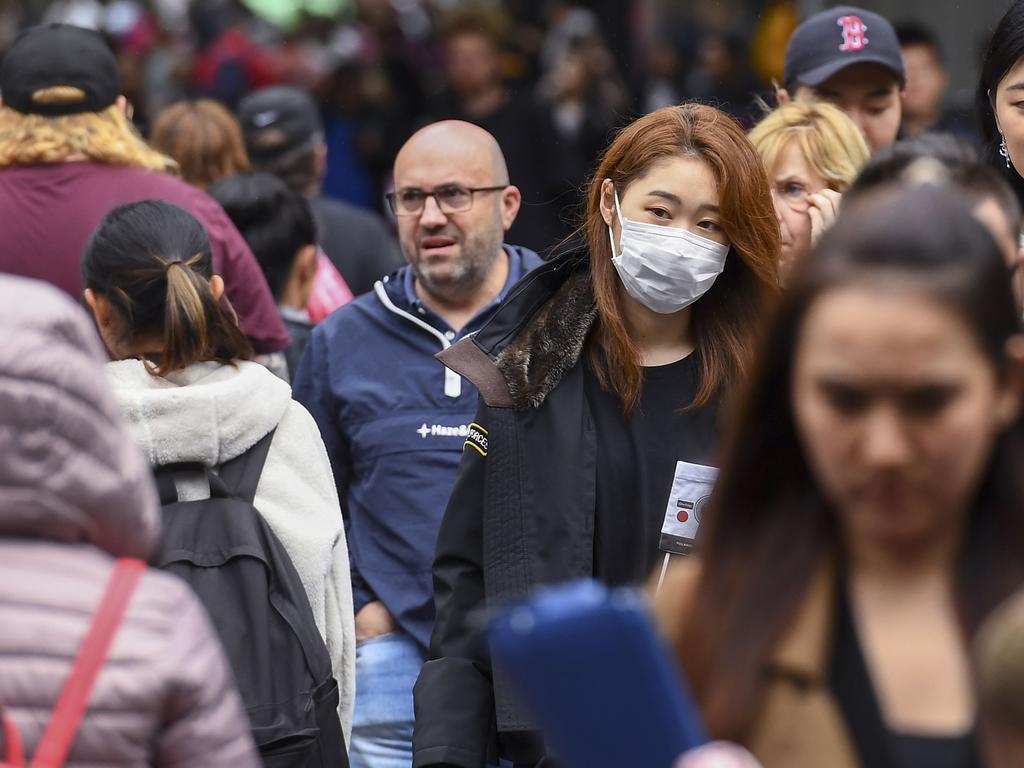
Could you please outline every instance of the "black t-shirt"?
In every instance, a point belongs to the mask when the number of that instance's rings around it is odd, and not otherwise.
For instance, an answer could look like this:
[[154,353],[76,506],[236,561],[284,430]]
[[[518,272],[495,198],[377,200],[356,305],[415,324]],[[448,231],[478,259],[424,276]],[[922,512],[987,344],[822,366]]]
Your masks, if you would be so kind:
[[712,402],[695,409],[686,410],[698,388],[698,369],[696,355],[692,354],[682,360],[665,366],[645,368],[640,405],[627,418],[617,395],[601,388],[587,359],[585,363],[585,395],[593,419],[597,441],[594,576],[609,584],[635,584],[646,579],[660,558],[659,540],[678,461],[707,465],[712,464],[717,438],[716,404]]
[[980,768],[981,762],[974,732],[950,735],[920,735],[895,732],[886,725],[859,639],[851,608],[845,579],[840,578],[837,586],[836,623],[829,674],[829,684],[841,712],[862,765],[874,768]]
[[955,736],[937,736],[909,734],[890,731],[890,741],[894,764],[900,768],[964,768],[976,765],[975,757],[976,749],[973,734],[967,734]]

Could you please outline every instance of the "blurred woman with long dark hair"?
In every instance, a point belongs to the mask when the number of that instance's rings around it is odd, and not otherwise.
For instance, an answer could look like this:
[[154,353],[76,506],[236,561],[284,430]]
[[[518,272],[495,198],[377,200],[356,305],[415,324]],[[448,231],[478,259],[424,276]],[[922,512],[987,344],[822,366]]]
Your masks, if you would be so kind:
[[706,514],[699,557],[672,567],[657,597],[660,620],[673,640],[713,737],[742,742],[769,768],[978,766],[967,643],[991,609],[1024,582],[1024,495],[1020,360],[1023,341],[1002,253],[957,194],[928,186],[882,190],[841,217],[791,281],[727,443],[716,491]]

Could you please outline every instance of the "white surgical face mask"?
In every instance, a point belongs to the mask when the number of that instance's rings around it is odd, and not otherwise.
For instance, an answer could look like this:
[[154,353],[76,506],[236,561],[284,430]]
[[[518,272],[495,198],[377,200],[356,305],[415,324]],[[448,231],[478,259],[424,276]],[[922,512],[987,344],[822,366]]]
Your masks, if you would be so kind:
[[729,247],[679,228],[649,224],[623,218],[616,190],[615,195],[616,212],[621,226],[620,253],[615,257],[615,245],[612,227],[608,227],[613,257],[612,261],[625,288],[629,295],[652,311],[661,314],[670,314],[685,308],[696,301],[709,290],[724,268]]

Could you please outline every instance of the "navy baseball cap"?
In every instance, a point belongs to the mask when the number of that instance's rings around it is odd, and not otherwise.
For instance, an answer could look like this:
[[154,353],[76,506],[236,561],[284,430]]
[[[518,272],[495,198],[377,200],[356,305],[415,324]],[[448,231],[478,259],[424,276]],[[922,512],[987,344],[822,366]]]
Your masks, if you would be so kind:
[[799,25],[791,37],[786,50],[784,68],[784,85],[788,88],[797,85],[818,86],[842,70],[855,64],[872,63],[880,65],[891,71],[902,85],[906,79],[901,48],[894,27],[882,16],[867,10],[851,6],[839,6],[811,16]]
[[[0,89],[4,106],[22,113],[55,116],[101,111],[115,103],[121,93],[115,56],[103,38],[94,31],[70,25],[54,23],[30,28],[20,35],[5,54],[0,72]],[[40,102],[33,99],[35,92],[54,86],[71,86],[84,91],[85,99],[73,102]]]

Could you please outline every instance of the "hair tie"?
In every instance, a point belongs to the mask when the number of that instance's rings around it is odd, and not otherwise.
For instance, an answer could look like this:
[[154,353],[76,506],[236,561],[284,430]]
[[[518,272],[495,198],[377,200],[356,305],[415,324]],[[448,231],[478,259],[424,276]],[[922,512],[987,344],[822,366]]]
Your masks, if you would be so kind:
[[178,258],[168,259],[163,261],[164,273],[167,274],[173,266],[178,266],[191,272],[195,267],[199,265],[203,257],[203,251],[195,254],[187,259]]

